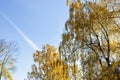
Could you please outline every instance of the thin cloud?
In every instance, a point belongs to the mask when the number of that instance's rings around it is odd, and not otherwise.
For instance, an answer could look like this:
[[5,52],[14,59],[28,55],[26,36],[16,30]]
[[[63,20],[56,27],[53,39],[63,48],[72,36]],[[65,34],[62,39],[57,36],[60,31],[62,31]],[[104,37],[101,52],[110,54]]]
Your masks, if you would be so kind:
[[0,12],[0,15],[4,17],[3,18],[7,21],[8,21],[8,22],[11,26],[13,28],[17,31],[26,42],[36,50],[39,50],[38,46],[30,39],[27,37],[19,27],[20,26],[18,26],[7,16],[2,12]]

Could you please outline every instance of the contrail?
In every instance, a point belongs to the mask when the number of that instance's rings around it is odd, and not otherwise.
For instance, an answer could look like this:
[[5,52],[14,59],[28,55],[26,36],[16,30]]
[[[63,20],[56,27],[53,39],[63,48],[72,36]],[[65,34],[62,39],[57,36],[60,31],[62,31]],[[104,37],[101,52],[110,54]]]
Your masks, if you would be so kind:
[[4,19],[9,22],[9,23],[12,27],[13,28],[19,33],[24,40],[36,50],[39,50],[38,46],[31,40],[27,37],[19,27],[20,26],[18,26],[8,17],[4,14],[5,13],[0,12],[1,16],[3,16]]

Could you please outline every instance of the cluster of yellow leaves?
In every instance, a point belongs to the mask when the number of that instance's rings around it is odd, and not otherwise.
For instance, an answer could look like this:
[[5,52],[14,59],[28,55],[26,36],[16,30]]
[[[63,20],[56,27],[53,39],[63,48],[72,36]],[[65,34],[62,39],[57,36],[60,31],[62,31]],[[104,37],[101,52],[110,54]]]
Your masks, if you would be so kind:
[[[48,44],[44,46],[43,45],[42,51],[36,51],[33,55],[34,61],[38,63],[40,65],[38,66],[41,72],[44,72],[40,75],[42,76],[43,74],[44,76],[42,80],[49,80],[47,79],[54,80],[71,80],[69,76],[68,75],[69,66],[61,59],[60,58],[59,54],[55,48],[53,47],[55,46],[52,46]],[[34,73],[33,75],[37,75],[35,73],[37,72],[32,71],[31,73],[35,72]],[[75,67],[74,71],[75,70],[74,72],[78,71],[77,70]],[[72,69],[71,67],[70,69]]]
[[3,74],[5,77],[6,78],[10,79],[8,80],[13,80],[13,79],[10,72],[4,67],[3,68]]
[[[4,77],[5,78],[10,79],[8,80],[13,80],[11,73],[7,70],[5,66],[3,66],[2,70],[2,74]],[[0,67],[1,69],[2,65],[0,62]],[[10,66],[14,64],[12,62],[10,63],[11,65]]]

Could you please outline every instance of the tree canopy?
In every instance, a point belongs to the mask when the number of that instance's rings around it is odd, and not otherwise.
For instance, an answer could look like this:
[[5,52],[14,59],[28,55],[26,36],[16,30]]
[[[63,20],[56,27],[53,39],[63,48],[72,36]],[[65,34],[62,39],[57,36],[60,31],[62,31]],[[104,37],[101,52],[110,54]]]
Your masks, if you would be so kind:
[[8,79],[9,80],[13,80],[11,73],[12,70],[13,72],[15,68],[14,63],[16,59],[16,54],[15,53],[17,50],[18,49],[16,43],[11,41],[12,42],[7,42],[4,40],[0,40],[0,80],[4,79],[4,80]]
[[32,80],[36,79],[34,80],[71,80],[69,75],[68,74],[68,69],[71,70],[72,70],[72,66],[70,66],[67,64],[66,63],[66,62],[61,59],[58,52],[57,51],[55,47],[48,44],[46,46],[45,44],[42,48],[42,51],[37,51],[33,54],[34,62],[38,63],[36,65],[35,63],[32,67],[32,71],[30,72],[28,72],[28,79]]
[[28,74],[28,79],[33,80],[35,79],[40,80],[120,80],[120,29],[120,8],[119,2],[118,4],[116,0],[99,0],[89,1],[71,0],[66,0],[67,2],[66,4],[69,8],[69,17],[65,24],[65,30],[63,34],[62,35],[62,40],[59,47],[58,52],[57,51],[54,47],[48,44],[43,46],[42,51],[37,51],[33,54],[33,58],[35,63],[32,67],[32,69]]
[[90,1],[82,2],[79,0],[67,0],[67,5],[69,8],[69,19],[66,21],[65,26],[65,30],[63,34],[62,35],[62,41],[59,48],[60,53],[67,57],[68,61],[68,63],[72,60],[75,55],[79,56],[75,59],[72,61],[75,62],[75,61],[81,64],[81,65],[78,66],[80,67],[82,71],[82,75],[81,75],[83,79],[92,80],[96,79],[99,80],[119,80],[120,78],[120,76],[118,72],[116,72],[120,66],[120,62],[119,64],[120,58],[120,50],[119,52],[120,46],[120,10],[119,8],[116,0],[108,0]]

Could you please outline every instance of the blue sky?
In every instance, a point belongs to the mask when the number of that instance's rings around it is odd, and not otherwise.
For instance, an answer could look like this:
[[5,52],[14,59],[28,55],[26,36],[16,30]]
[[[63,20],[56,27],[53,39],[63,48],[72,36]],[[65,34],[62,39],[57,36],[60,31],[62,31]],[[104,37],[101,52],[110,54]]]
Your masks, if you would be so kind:
[[[41,45],[48,43],[53,45],[56,47],[58,47],[61,40],[61,35],[63,32],[65,23],[68,18],[68,9],[65,4],[66,4],[66,0],[0,0],[0,11],[1,11],[7,15],[25,34],[28,37],[40,48],[41,51]],[[15,73],[13,75],[14,80],[24,80],[24,79],[26,76],[27,72],[31,70],[31,65],[33,64],[33,60],[32,55],[35,51],[19,34],[16,30],[12,28],[12,24],[11,26],[0,14],[0,39],[5,39],[8,41],[12,41],[10,40],[17,42],[17,43],[19,47],[19,51],[17,52],[18,56],[17,55],[16,69]]]

